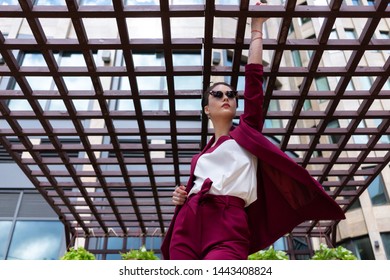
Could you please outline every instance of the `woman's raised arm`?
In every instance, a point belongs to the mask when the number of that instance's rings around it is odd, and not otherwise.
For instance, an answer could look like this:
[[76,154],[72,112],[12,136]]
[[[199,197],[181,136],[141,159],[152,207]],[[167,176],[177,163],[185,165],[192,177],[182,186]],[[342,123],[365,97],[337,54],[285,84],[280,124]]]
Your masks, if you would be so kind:
[[[249,48],[248,61],[245,70],[245,80],[244,103],[244,113],[241,117],[241,120],[257,130],[262,130],[264,120],[262,116],[263,94],[263,68],[262,64],[263,56],[263,24],[268,18],[252,18],[251,27],[251,40]],[[265,5],[259,2],[255,5]]]

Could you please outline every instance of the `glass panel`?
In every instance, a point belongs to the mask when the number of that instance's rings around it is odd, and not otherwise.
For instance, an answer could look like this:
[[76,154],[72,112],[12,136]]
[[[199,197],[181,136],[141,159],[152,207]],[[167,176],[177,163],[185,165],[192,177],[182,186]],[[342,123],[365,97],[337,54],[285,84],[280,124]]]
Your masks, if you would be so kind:
[[36,5],[43,5],[47,6],[52,5],[66,5],[65,0],[38,0],[33,4]]
[[215,4],[231,5],[239,5],[239,0],[216,0]]
[[327,78],[325,77],[318,77],[320,78],[315,78],[315,81],[316,87],[318,91],[326,91],[330,90],[329,84]]
[[375,258],[370,241],[371,240],[367,237],[363,237],[355,240],[354,241],[359,257],[362,260],[375,260]]
[[286,244],[285,238],[283,237],[279,238],[273,245],[274,249],[277,250],[285,250],[287,249]]
[[11,100],[9,100],[8,106],[11,111],[32,111],[32,108],[27,100],[13,99]]
[[[47,77],[41,76],[42,77],[37,77],[27,76],[26,79],[32,90],[49,90],[54,86],[54,82],[52,78],[51,77]],[[20,86],[17,84],[16,83],[13,89],[18,90],[20,90]]]
[[125,2],[126,4],[124,5],[158,5],[159,0],[126,0]]
[[308,248],[308,246],[306,238],[300,237],[294,237],[293,240],[293,244],[294,250],[307,250]]
[[[342,135],[336,134],[332,134],[334,135],[329,135],[329,142],[334,144],[339,142],[338,141],[340,140],[341,136]],[[336,120],[329,122],[329,123],[327,127],[332,128],[340,128],[340,126],[338,120]]]
[[146,237],[146,242],[145,246],[147,250],[155,250],[160,248],[161,247],[162,239],[161,237]]
[[175,0],[171,1],[174,2],[171,4],[178,5],[182,5],[186,4],[190,5],[199,4],[204,4],[204,0]]
[[18,1],[16,0],[2,0],[0,3],[0,5],[18,5]]
[[123,238],[117,237],[110,237],[109,239],[108,237],[107,249],[122,249],[123,245]]
[[386,232],[388,233],[381,233],[381,236],[383,244],[386,254],[387,259],[390,260],[390,232]]
[[178,90],[197,90],[201,89],[202,85],[202,77],[198,76],[176,76],[174,77],[175,89]]
[[345,33],[346,40],[347,39],[357,39],[357,35],[354,29],[344,29]]
[[387,204],[389,201],[388,197],[386,193],[385,187],[383,179],[381,175],[378,175],[372,182],[368,187],[368,191],[371,201],[373,205],[380,205]]
[[176,110],[201,110],[201,101],[196,99],[177,99],[179,100],[175,100]]
[[140,248],[142,243],[141,242],[141,238],[139,237],[128,237],[127,240],[127,245],[126,247],[128,250],[133,249],[138,249]]
[[80,5],[112,5],[112,0],[81,0]]
[[88,249],[92,250],[95,249],[103,249],[104,238],[100,238],[92,237],[89,239],[89,242]]
[[[136,67],[139,66],[164,66],[163,53],[133,53],[134,66]],[[125,65],[124,61],[123,63],[122,61],[122,65]]]
[[120,254],[119,253],[117,254],[107,254],[106,256],[106,260],[120,260],[122,259]]
[[11,221],[0,221],[0,260],[4,260],[5,258],[6,251],[8,246],[8,241],[12,223]]
[[173,56],[173,66],[201,66],[202,64],[202,58],[200,54],[182,53],[174,53]]
[[64,236],[64,229],[62,223],[53,221],[17,221],[11,243],[9,253],[6,259],[15,260],[39,260],[58,259],[63,252]]
[[46,64],[42,54],[40,53],[28,53],[28,52],[24,54],[23,59],[22,66],[35,66],[33,67],[42,66],[46,66]]
[[298,50],[292,50],[291,52],[292,54],[294,65],[298,67],[302,67],[302,62],[300,54]]

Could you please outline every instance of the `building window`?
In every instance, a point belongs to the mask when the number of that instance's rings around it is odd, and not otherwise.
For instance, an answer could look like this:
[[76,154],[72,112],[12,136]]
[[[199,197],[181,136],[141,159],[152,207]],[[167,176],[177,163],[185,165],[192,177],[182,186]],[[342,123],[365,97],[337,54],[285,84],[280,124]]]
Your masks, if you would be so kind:
[[357,39],[357,35],[355,30],[353,29],[346,28],[344,29],[345,33],[347,39]]
[[[390,135],[382,135],[379,141],[379,143],[383,143],[388,144],[390,143]],[[373,119],[373,121],[376,127],[379,128],[381,125],[383,121],[383,119]]]
[[330,34],[329,39],[339,39],[338,33],[337,33],[336,29],[332,29],[331,33]]
[[[315,83],[317,91],[329,91],[330,89],[329,83],[327,78],[325,77],[317,77],[319,78],[315,78]],[[322,103],[328,100],[320,99],[319,102]]]
[[[299,24],[301,25],[305,25],[303,24],[307,23],[311,21],[311,18],[305,17],[301,17],[303,18],[299,18]],[[303,6],[304,5],[308,6],[307,5],[307,2],[303,2],[302,4],[299,4]]]
[[65,0],[37,0],[33,1],[34,3],[34,5],[41,5],[48,6],[53,5],[57,6],[62,5],[66,5]]
[[157,0],[127,0],[125,1],[126,5],[158,5],[159,3],[159,1]]
[[[337,144],[341,137],[341,135],[337,134],[330,134],[329,137],[329,142],[333,144]],[[338,120],[333,120],[329,122],[327,127],[330,128],[340,128],[340,126]]]
[[302,67],[302,62],[300,54],[298,50],[293,50],[291,51],[294,64],[294,66],[298,67]]
[[357,6],[361,5],[360,2],[360,0],[352,0],[352,5]]
[[[281,128],[282,126],[282,121],[279,119],[265,119],[264,126],[266,128]],[[280,109],[279,102],[275,100],[270,100],[268,111],[279,111]]]
[[364,237],[355,238],[342,242],[336,245],[340,245],[346,248],[352,252],[358,259],[363,260],[375,260],[375,258],[371,244],[370,240],[368,236],[362,236]]
[[0,221],[0,260],[4,260],[6,256],[7,245],[8,245],[11,229],[12,225],[12,221]]
[[[357,198],[354,203],[353,202],[348,210],[349,211],[351,211],[356,209],[360,209],[361,207],[360,201],[359,198]],[[344,189],[345,191],[345,186]]]
[[62,243],[64,239],[64,229],[61,222],[53,221],[17,221],[15,227],[8,255],[6,259],[9,260],[57,260],[63,252],[62,249],[64,245]]
[[380,173],[371,183],[367,189],[371,200],[372,205],[382,205],[390,203],[389,199],[383,179],[382,175]]
[[291,23],[289,29],[289,34],[293,33],[295,31],[293,23]]
[[317,77],[319,78],[315,78],[315,82],[317,90],[320,91],[326,91],[330,90],[330,87],[328,81],[326,77]]
[[19,5],[18,0],[2,0],[0,3],[0,5]]
[[386,253],[386,257],[389,261],[390,259],[390,232],[385,232],[387,233],[381,233],[382,243],[383,243],[384,249]]
[[0,220],[0,259],[15,260],[42,260],[57,259],[65,252],[65,239],[64,226],[58,219],[56,214],[38,192],[12,192],[2,191],[0,194],[0,216],[2,220]]
[[[352,136],[353,140],[355,144],[367,144],[369,140],[369,139],[368,135],[360,134],[355,134],[353,135]],[[364,120],[363,120],[359,122],[358,128],[366,128],[366,125]]]
[[303,109],[306,111],[310,110],[311,109],[312,109],[311,101],[308,99],[304,101]]
[[380,35],[378,39],[390,39],[390,35],[389,31],[380,31],[379,33]]

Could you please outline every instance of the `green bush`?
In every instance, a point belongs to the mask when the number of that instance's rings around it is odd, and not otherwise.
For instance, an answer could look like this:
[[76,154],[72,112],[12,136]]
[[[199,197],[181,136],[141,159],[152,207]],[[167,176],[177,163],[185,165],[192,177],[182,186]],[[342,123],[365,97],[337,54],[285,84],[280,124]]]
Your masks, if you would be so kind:
[[262,250],[250,255],[249,255],[248,259],[251,260],[288,260],[288,257],[286,253],[287,252],[276,250],[272,247],[274,246],[270,246],[267,250]]
[[121,254],[122,260],[157,260],[159,259],[154,253],[152,250],[148,251],[144,246],[141,246],[141,248],[137,250],[134,249],[129,251],[130,252],[122,253]]
[[328,246],[322,243],[320,245],[320,249],[315,251],[314,256],[313,254],[312,260],[355,260],[357,259],[355,255],[353,255],[353,253],[347,249],[341,246],[339,246],[336,248],[328,248]]
[[95,256],[84,248],[83,247],[79,247],[76,249],[72,247],[59,259],[64,260],[94,260],[96,259]]

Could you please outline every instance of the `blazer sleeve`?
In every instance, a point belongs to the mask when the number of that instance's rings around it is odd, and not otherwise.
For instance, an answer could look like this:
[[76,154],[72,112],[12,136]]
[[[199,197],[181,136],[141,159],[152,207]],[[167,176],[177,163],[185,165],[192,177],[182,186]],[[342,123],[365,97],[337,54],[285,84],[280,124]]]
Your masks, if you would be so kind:
[[263,89],[263,65],[259,64],[249,64],[245,66],[245,78],[244,101],[244,112],[241,116],[241,121],[243,121],[248,125],[257,130],[260,131],[262,130],[264,121],[262,112],[264,96]]

